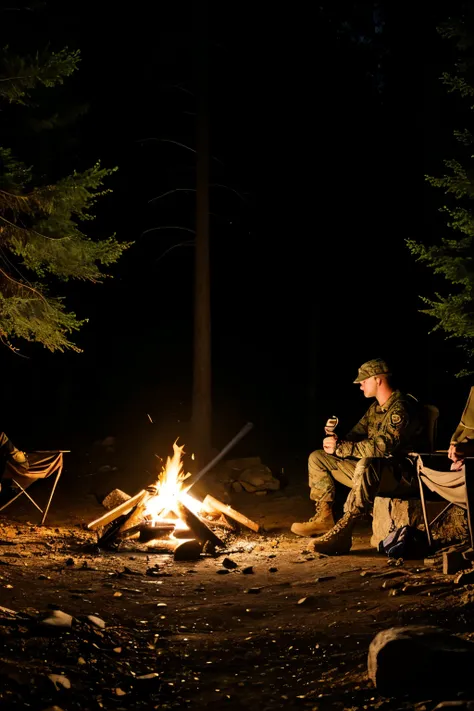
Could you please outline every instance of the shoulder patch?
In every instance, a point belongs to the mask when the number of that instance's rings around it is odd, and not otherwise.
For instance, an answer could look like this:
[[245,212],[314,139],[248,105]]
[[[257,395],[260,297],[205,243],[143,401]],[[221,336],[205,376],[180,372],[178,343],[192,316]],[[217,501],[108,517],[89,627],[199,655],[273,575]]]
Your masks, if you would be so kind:
[[391,415],[391,424],[395,426],[400,424],[402,420],[402,417],[396,412]]

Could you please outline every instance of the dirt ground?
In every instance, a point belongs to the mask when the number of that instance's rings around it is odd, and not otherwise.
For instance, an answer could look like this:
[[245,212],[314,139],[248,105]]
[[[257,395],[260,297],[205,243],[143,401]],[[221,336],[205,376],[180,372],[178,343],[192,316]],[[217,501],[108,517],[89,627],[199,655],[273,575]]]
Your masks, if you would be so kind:
[[[146,544],[122,543],[118,551],[97,550],[97,535],[85,529],[86,524],[105,512],[94,496],[86,492],[82,482],[62,481],[52,506],[47,526],[37,526],[38,514],[28,501],[10,506],[0,517],[0,569],[1,605],[0,700],[2,709],[62,710],[215,708],[242,710],[298,709],[356,711],[363,709],[433,709],[441,698],[396,696],[382,697],[367,678],[367,653],[370,642],[379,630],[405,624],[435,624],[474,638],[474,612],[470,591],[474,586],[455,586],[453,577],[415,560],[396,567],[370,546],[370,522],[357,529],[353,551],[347,556],[321,557],[312,550],[311,539],[299,539],[288,531],[293,520],[305,520],[312,512],[303,479],[267,496],[234,495],[232,505],[262,525],[262,533],[230,534],[224,549],[193,562],[176,562],[170,554],[155,554]],[[56,609],[72,616],[63,628],[41,624]],[[229,558],[237,567],[227,568]]]

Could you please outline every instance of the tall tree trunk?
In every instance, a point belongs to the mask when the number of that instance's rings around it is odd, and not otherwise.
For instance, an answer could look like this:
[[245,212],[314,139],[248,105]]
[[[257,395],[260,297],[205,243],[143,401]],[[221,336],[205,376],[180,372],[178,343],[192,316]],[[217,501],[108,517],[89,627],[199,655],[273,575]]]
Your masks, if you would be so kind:
[[196,33],[197,37],[196,46],[197,97],[198,101],[197,120],[197,185],[195,268],[194,321],[194,356],[193,379],[192,424],[192,446],[195,453],[198,467],[203,465],[210,455],[211,447],[212,408],[211,395],[211,336],[210,291],[209,234],[209,113],[208,90],[208,0],[202,0],[197,3]]

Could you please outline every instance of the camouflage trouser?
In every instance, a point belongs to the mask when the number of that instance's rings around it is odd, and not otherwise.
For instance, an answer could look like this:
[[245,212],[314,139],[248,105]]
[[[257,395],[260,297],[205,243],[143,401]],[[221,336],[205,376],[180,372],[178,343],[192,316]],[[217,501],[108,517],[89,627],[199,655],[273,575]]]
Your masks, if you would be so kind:
[[335,496],[335,481],[339,482],[351,489],[344,505],[344,512],[355,513],[362,513],[369,510],[380,487],[383,476],[384,484],[384,492],[397,489],[398,483],[398,477],[390,460],[375,458],[365,458],[359,459],[351,458],[341,459],[322,450],[316,450],[309,455],[308,466],[310,493],[310,498],[315,501],[333,503]]

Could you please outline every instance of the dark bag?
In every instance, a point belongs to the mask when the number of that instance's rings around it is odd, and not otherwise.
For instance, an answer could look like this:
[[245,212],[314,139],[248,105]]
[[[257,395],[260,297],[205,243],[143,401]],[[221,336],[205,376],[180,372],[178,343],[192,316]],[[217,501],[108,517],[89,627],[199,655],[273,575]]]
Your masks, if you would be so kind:
[[429,549],[427,538],[425,532],[415,527],[408,525],[402,527],[393,531],[383,540],[378,544],[378,551],[385,554],[391,558],[416,559],[422,558],[428,553]]

